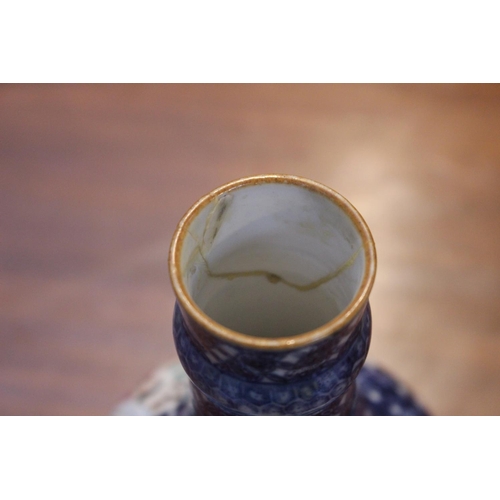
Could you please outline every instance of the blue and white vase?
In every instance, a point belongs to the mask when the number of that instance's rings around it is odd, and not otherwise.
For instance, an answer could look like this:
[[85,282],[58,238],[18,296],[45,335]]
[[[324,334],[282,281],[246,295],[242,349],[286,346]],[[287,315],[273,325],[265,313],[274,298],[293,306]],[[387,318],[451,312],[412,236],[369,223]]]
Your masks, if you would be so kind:
[[181,220],[173,237],[169,259],[171,282],[177,298],[174,316],[174,337],[179,358],[191,382],[194,413],[200,415],[423,415],[425,411],[404,388],[380,370],[363,367],[369,348],[371,333],[371,314],[368,299],[376,275],[376,250],[369,228],[357,210],[343,197],[328,187],[307,179],[286,175],[262,175],[234,181],[217,189],[198,201]]

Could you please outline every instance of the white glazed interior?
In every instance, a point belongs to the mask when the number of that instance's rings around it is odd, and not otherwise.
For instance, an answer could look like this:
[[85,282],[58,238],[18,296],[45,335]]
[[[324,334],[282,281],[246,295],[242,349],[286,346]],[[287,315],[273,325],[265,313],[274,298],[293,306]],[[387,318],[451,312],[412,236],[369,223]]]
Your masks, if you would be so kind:
[[342,312],[354,298],[361,285],[365,268],[365,257],[362,246],[362,239],[353,222],[331,199],[303,186],[284,183],[265,183],[243,186],[220,195],[209,203],[192,219],[183,242],[180,259],[181,276],[188,293],[200,309],[214,321],[236,332],[259,337],[287,337],[307,332],[323,325]]

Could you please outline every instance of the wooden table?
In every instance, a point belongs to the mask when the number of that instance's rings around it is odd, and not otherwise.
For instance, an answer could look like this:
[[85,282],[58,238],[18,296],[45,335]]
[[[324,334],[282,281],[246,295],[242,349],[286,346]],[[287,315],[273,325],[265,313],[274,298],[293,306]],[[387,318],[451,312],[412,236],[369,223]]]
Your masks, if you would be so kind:
[[500,85],[1,85],[0,90],[0,414],[106,414],[160,364],[175,357],[170,325],[174,300],[167,272],[167,253],[174,228],[185,211],[202,195],[231,179],[254,174],[276,172],[302,175],[331,186],[349,199],[365,217],[378,244],[379,268],[371,300],[375,322],[369,360],[381,364],[409,385],[434,414],[494,415],[500,412]]

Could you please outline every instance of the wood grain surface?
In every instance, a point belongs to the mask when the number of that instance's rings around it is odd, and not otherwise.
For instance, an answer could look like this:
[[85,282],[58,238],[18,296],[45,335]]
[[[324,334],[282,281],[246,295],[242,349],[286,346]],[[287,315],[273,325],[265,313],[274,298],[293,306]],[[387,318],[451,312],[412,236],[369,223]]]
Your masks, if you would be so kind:
[[413,389],[435,415],[499,415],[500,407],[500,85],[445,85],[1,85],[0,95],[0,414],[31,415],[107,414],[157,366],[175,356],[171,328],[174,299],[168,278],[167,257],[171,236],[179,219],[200,196],[230,180],[258,173],[288,173],[308,177],[338,190],[359,209],[373,232],[378,252],[378,274],[371,298],[374,326],[369,360],[383,366]]

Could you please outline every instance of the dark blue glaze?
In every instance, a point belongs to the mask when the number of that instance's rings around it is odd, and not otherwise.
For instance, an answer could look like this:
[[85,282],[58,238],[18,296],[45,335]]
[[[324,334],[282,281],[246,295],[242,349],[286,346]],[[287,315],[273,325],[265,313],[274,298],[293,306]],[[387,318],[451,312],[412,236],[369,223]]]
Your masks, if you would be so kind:
[[175,343],[181,363],[191,381],[195,414],[201,415],[426,415],[425,410],[416,403],[408,392],[382,371],[372,368],[362,368],[368,352],[371,335],[371,314],[369,305],[343,330],[323,340],[301,348],[281,351],[266,351],[247,348],[218,339],[206,332],[200,332],[210,338],[210,347],[199,342],[200,330],[195,332],[189,325],[180,308],[176,303],[173,326]]
[[404,386],[397,382],[388,374],[379,368],[368,366],[364,366],[356,380],[357,390],[357,397],[352,411],[352,415],[373,416],[421,416],[428,415],[427,411],[417,402],[409,391]]
[[[198,410],[205,400],[207,406],[219,408],[221,414],[257,415],[318,414],[327,406],[331,414],[345,414],[350,412],[354,395],[349,389],[364,363],[368,351],[371,332],[371,316],[369,307],[366,308],[356,328],[352,329],[343,344],[337,347],[337,351],[324,360],[319,369],[311,370],[310,363],[315,360],[314,354],[325,350],[328,340],[303,348],[285,351],[259,351],[232,345],[227,350],[219,343],[216,349],[226,356],[215,358],[212,351],[205,351],[194,341],[177,304],[174,315],[174,336],[180,360],[195,388]],[[232,370],[231,366],[237,366],[241,370]]]

